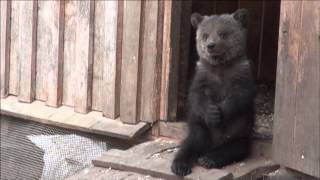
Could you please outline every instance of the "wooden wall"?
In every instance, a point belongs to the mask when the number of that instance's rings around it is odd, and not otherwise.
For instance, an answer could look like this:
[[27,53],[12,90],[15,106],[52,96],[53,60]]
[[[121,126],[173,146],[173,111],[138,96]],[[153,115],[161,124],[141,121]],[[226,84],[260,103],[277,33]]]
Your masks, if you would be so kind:
[[276,88],[274,131],[273,145],[274,153],[274,160],[285,166],[298,170],[310,175],[320,178],[320,79],[320,43],[319,39],[320,31],[320,1],[314,1],[305,0],[301,1],[282,1],[281,8],[279,43],[278,64]]
[[[58,107],[62,105],[73,107],[75,112],[86,113],[93,110],[103,112],[104,116],[114,119],[121,115],[121,121],[135,125],[138,121],[153,122],[160,118],[160,99],[162,63],[162,45],[165,44],[165,50],[171,49],[171,44],[167,38],[162,38],[163,30],[171,38],[171,29],[163,26],[164,16],[164,6],[171,6],[172,2],[156,1],[91,1],[87,0],[79,1],[1,1],[1,97],[17,96],[20,102],[31,103],[35,100],[45,101],[48,106]],[[171,62],[171,55],[165,56],[165,62]],[[167,102],[163,100],[163,106],[167,106]],[[166,17],[170,18],[171,12]],[[162,88],[167,89],[166,84]],[[162,95],[168,95],[164,91]]]

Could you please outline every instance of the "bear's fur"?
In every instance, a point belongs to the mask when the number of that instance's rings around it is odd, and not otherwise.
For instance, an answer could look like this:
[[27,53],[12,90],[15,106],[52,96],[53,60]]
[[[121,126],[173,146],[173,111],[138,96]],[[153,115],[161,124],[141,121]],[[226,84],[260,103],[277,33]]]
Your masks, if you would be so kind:
[[196,44],[199,60],[197,64],[195,76],[190,87],[188,97],[188,126],[189,130],[187,138],[185,139],[172,164],[171,168],[174,173],[180,176],[184,176],[190,173],[195,163],[207,168],[218,168],[243,159],[249,154],[250,136],[254,119],[254,109],[255,83],[251,69],[251,65],[246,55],[246,36],[248,16],[248,11],[244,9],[240,9],[232,14],[227,14],[207,16],[202,16],[197,13],[192,14],[191,19],[191,24],[197,29],[196,38]]

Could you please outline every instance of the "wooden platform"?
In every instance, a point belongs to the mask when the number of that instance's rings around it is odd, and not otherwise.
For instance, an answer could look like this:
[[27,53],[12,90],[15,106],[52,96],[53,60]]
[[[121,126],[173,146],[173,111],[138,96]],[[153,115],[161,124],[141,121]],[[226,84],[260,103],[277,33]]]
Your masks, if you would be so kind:
[[[170,168],[173,157],[177,150],[177,145],[175,142],[161,139],[140,144],[124,151],[122,150],[113,149],[106,152],[100,157],[94,160],[93,163],[95,166],[114,169],[122,171],[131,172],[148,175],[155,177],[171,180],[174,179],[182,179],[171,172]],[[191,180],[195,179],[208,180],[223,180],[236,179],[241,180],[252,179],[256,179],[264,174],[271,172],[279,168],[279,165],[273,163],[269,158],[270,152],[269,144],[256,143],[253,149],[252,156],[245,160],[225,167],[222,169],[205,169],[197,166],[193,168],[192,173],[184,178]]]
[[118,119],[114,120],[103,117],[102,112],[93,111],[86,114],[76,113],[72,107],[63,106],[56,108],[46,106],[44,102],[39,101],[35,101],[31,103],[23,103],[19,102],[15,96],[10,96],[4,99],[1,99],[1,114],[15,117],[38,122],[55,126],[77,130],[85,132],[93,133],[127,140],[132,139],[144,132],[149,128],[149,124],[142,122],[137,123],[139,124],[133,125],[124,124]]

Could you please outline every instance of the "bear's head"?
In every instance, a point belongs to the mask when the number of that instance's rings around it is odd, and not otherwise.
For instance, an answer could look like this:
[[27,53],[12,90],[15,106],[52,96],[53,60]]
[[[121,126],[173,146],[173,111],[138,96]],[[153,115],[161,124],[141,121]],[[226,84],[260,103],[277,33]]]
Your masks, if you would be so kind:
[[196,36],[196,43],[198,54],[200,57],[200,59],[207,61],[209,64],[216,65],[227,63],[242,56],[246,55],[246,35],[248,20],[248,11],[245,9],[240,9],[231,14],[227,14],[207,16],[203,16],[197,13],[193,13],[191,16],[191,23],[193,27],[197,29]]

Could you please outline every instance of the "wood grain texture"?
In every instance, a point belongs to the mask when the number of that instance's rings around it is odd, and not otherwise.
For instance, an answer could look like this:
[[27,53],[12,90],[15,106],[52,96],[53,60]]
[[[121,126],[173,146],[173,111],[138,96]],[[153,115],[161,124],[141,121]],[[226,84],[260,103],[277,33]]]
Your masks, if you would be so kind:
[[274,159],[278,162],[285,164],[290,164],[293,152],[292,146],[294,143],[294,123],[295,115],[296,91],[297,87],[296,82],[297,72],[296,68],[298,64],[301,28],[301,1],[293,1],[294,3],[287,1],[283,1],[281,4],[281,13],[280,20],[279,39],[278,62],[275,103],[275,114],[273,148],[274,146]]
[[120,109],[121,121],[127,123],[133,124],[138,122],[139,116],[140,87],[139,82],[140,77],[139,73],[139,68],[141,56],[141,51],[140,49],[142,41],[140,36],[141,32],[141,27],[142,1],[125,1],[124,4],[123,30],[122,56],[121,79]]
[[180,44],[180,34],[181,8],[181,1],[165,1],[164,7],[164,24],[163,31],[162,68],[161,91],[160,114],[160,119],[165,120],[172,121],[176,119],[178,95],[178,90],[177,86],[178,82],[178,68],[180,56],[179,57],[180,51],[179,52]]
[[11,41],[10,50],[10,60],[9,67],[10,65],[9,80],[9,94],[18,95],[19,91],[20,66],[19,51],[19,12],[20,2],[18,1],[12,1],[11,18],[11,24],[10,43]]
[[122,35],[119,30],[121,24],[122,18],[121,18],[123,11],[119,12],[119,10],[123,9],[123,3],[118,1],[96,1],[95,10],[95,28],[94,41],[95,45],[94,56],[94,65],[93,86],[92,107],[94,110],[103,111],[104,115],[109,118],[115,119],[119,114],[119,100],[120,94],[119,89],[120,83],[119,83],[121,59],[119,58],[118,54],[121,53],[121,47],[122,46],[118,47],[118,40]]
[[10,59],[10,32],[11,24],[10,26],[11,10],[11,3],[13,2],[9,1],[5,0],[6,1],[1,1],[1,15],[0,19],[1,23],[0,29],[1,33],[0,35],[1,43],[1,54],[0,74],[1,78],[0,81],[1,91],[0,89],[1,98],[8,96],[9,92],[9,71],[10,65],[9,67]]
[[64,2],[54,1],[39,1],[38,21],[37,40],[38,40],[37,47],[36,90],[36,99],[46,101],[46,104],[55,107],[60,105],[62,96],[62,68],[63,59],[62,55],[63,51],[63,35],[64,31],[63,27],[64,23]]
[[274,133],[274,159],[284,165],[316,177],[320,178],[320,124],[319,120],[320,114],[320,84],[319,80],[320,74],[320,63],[319,59],[320,55],[319,51],[320,47],[319,37],[320,29],[320,3],[317,1],[281,1],[281,8],[279,42],[278,67],[276,97]]
[[93,64],[93,34],[94,18],[93,20],[94,14],[94,1],[85,0],[87,1],[77,1],[76,33],[77,35],[75,45],[75,53],[76,61],[74,65],[75,67],[74,71],[76,71],[77,75],[76,84],[75,82],[74,101],[75,111],[82,113],[87,113],[91,107],[92,95],[92,86]]
[[[296,78],[297,88],[295,112],[294,135],[294,143],[292,147],[294,153],[292,158],[293,162],[288,166],[310,175],[320,178],[320,99],[320,83],[319,79],[320,75],[320,43],[319,39],[320,31],[320,16],[319,12],[320,8],[320,2],[316,1],[303,1],[302,6],[301,24],[302,30],[300,42],[299,60],[297,70],[298,70]],[[309,33],[303,33],[307,31]]]
[[145,5],[144,18],[145,16],[144,23],[143,46],[142,48],[143,50],[141,68],[141,107],[140,116],[141,114],[140,120],[147,122],[154,122],[158,119],[159,105],[158,107],[159,99],[159,93],[158,89],[160,88],[159,79],[159,66],[160,62],[158,57],[160,48],[157,43],[158,23],[158,19],[159,1],[146,1],[144,5]]
[[74,65],[76,61],[76,45],[75,47],[77,34],[76,35],[77,22],[77,18],[76,20],[77,14],[77,8],[76,10],[77,5],[77,1],[68,1],[66,2],[65,3],[65,22],[64,43],[64,55],[63,60],[64,58],[63,71],[63,104],[66,105],[70,106],[74,106],[74,89],[76,81],[77,76],[75,71],[74,70]]
[[190,22],[190,19],[192,11],[192,2],[190,1],[183,1],[182,4],[181,21],[180,38],[180,55],[178,85],[178,102],[177,117],[180,118],[185,117],[186,113],[186,106],[187,94],[190,81],[188,81],[188,74],[192,59],[190,55],[191,48],[190,44],[191,42],[194,38],[194,36],[191,37],[191,30],[193,29]]
[[35,95],[35,87],[36,63],[36,59],[37,23],[37,10],[38,4],[37,6],[38,1],[20,1],[19,12],[19,34],[18,41],[19,47],[18,54],[19,52],[20,67],[19,90],[19,101],[26,102],[33,102]]
[[93,65],[93,33],[94,1],[68,1],[65,5],[65,21],[64,48],[63,93],[63,104],[75,107],[75,111],[85,113],[91,108],[92,85]]

